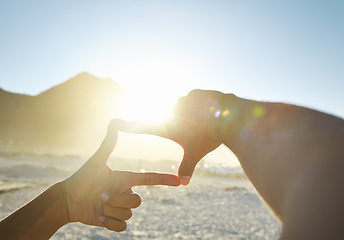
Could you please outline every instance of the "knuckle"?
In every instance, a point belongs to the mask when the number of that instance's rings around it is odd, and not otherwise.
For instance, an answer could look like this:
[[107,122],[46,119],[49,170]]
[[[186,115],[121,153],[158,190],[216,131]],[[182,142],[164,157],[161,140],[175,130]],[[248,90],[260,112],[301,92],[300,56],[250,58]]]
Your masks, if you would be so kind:
[[195,90],[190,91],[188,95],[189,96],[196,94],[197,94],[202,90],[198,89],[193,89]]
[[115,128],[118,123],[118,119],[114,119],[116,118],[112,119],[111,120],[108,126],[109,128],[112,127],[114,128],[114,126]]
[[182,104],[184,101],[185,103],[186,97],[185,95],[184,97],[180,97],[178,100],[178,104]]
[[124,214],[124,218],[123,216],[124,219],[122,220],[127,220],[131,218],[132,216],[132,211],[129,209],[127,209]]
[[109,208],[111,208],[107,205],[105,205],[103,209],[103,214],[106,216],[110,215],[109,214]]
[[108,202],[109,205],[113,206],[117,206],[119,202],[119,200],[117,196],[114,196],[110,198]]
[[126,230],[127,226],[127,223],[124,221],[120,221],[117,226],[116,232],[117,230],[117,232],[121,232],[125,230]]
[[136,208],[140,206],[141,204],[141,199],[137,194],[133,194],[132,199],[132,208]]
[[112,231],[121,232],[125,230],[126,230],[127,226],[126,222],[124,221],[115,221],[117,222],[112,222],[109,224],[105,225],[105,229],[106,227],[107,229]]

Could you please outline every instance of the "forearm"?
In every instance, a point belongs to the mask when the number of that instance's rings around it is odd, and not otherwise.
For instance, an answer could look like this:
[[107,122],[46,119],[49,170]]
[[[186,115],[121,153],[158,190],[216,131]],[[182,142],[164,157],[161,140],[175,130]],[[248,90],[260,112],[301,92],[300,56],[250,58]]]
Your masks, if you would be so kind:
[[344,121],[335,117],[309,109],[292,105],[277,103],[258,102],[239,98],[233,95],[223,95],[219,100],[223,114],[226,110],[231,113],[226,116],[222,115],[218,121],[219,123],[218,134],[222,142],[232,150],[237,156],[246,173],[261,195],[279,216],[283,219],[283,206],[287,193],[298,175],[311,165],[317,165],[321,166],[324,161],[336,161],[343,156],[343,151],[340,143],[344,143],[343,138]]
[[62,182],[54,185],[41,194],[33,200],[0,222],[0,236],[6,239],[49,239],[59,228],[68,223],[68,212],[65,201],[64,183]]

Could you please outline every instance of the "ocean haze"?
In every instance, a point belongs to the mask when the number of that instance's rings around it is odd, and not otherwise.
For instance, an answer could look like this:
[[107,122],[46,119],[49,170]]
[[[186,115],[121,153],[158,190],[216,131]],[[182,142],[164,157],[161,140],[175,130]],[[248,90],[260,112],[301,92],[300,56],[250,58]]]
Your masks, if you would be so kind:
[[[12,93],[2,90],[0,92],[0,153],[9,155],[28,154],[43,155],[47,154],[56,155],[78,155],[84,157],[90,157],[100,144],[105,134],[108,124],[112,118],[121,118],[126,93],[121,86],[109,78],[99,78],[84,72],[35,96]],[[183,150],[176,142],[155,136],[120,133],[113,156],[135,159],[144,159],[154,161],[166,159],[180,162],[183,156]],[[217,162],[238,166],[239,164],[233,153],[226,146],[222,146],[205,157],[206,161]]]

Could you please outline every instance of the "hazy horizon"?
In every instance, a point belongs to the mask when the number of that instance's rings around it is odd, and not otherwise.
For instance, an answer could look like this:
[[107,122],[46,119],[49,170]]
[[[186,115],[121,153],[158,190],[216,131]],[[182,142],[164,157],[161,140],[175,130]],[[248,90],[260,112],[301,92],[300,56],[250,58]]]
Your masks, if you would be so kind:
[[[123,87],[128,94],[131,101],[126,107],[128,117],[137,119],[146,118],[153,119],[158,118],[176,103],[177,99],[193,89],[212,89],[256,100],[279,101],[300,105],[316,109],[344,118],[343,102],[344,76],[344,14],[344,2],[336,1],[293,1],[283,2],[261,1],[192,1],[132,1],[74,2],[66,1],[50,2],[32,1],[28,2],[14,1],[0,1],[0,27],[2,34],[0,41],[0,87],[7,91],[32,95],[36,95],[52,87],[60,84],[82,72],[87,72],[97,77],[104,78],[108,77]],[[173,143],[159,143],[155,140],[151,140],[152,148],[146,147],[142,151],[152,154],[154,147],[165,149],[160,152],[170,152],[174,158],[180,158],[181,149]],[[118,151],[132,154],[129,148],[119,145]],[[222,157],[213,158],[229,158],[228,151],[222,148]]]
[[[0,105],[3,115],[0,119],[0,153],[6,156],[18,156],[24,154],[50,156],[77,155],[88,158],[95,152],[106,132],[106,127],[112,118],[122,118],[128,116],[136,117],[137,111],[133,108],[123,110],[124,106],[128,106],[123,98],[122,87],[110,79],[101,79],[86,73],[81,73],[65,82],[49,89],[38,95],[31,97],[2,93]],[[131,134],[120,132],[117,144],[112,156],[120,158],[155,161],[164,160],[169,160],[180,162],[183,156],[183,149],[173,141],[154,136]],[[223,147],[205,157],[207,162],[215,162],[235,166],[239,166],[236,158],[229,150]]]
[[[306,106],[344,117],[343,103],[344,75],[344,24],[344,3],[340,1],[306,1],[273,2],[269,1],[186,1],[161,2],[151,1],[134,1],[74,2],[66,1],[50,2],[32,1],[28,2],[14,1],[0,1],[0,28],[2,32],[0,48],[2,53],[0,57],[0,87],[8,91],[35,95],[72,77],[81,72],[88,72],[93,75],[104,78],[109,77],[121,85],[132,95],[142,100],[147,95],[170,106],[181,96],[193,88],[212,89],[234,93],[240,96],[260,100],[283,101]],[[154,85],[155,90],[145,94],[141,91]],[[152,101],[141,101],[142,106],[149,105]]]

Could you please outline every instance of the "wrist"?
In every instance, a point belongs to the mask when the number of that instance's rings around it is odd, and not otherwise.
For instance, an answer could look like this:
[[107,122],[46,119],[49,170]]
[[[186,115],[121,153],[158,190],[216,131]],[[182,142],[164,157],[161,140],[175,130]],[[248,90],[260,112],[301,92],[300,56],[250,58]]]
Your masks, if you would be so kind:
[[80,207],[79,201],[76,199],[75,198],[75,194],[77,194],[77,190],[72,190],[76,188],[72,186],[76,185],[74,184],[73,183],[73,176],[63,181],[64,185],[64,189],[65,191],[64,195],[66,207],[66,216],[68,217],[68,221],[71,222],[80,222],[80,220],[79,216],[81,215],[82,211]]
[[66,224],[71,222],[70,218],[68,202],[67,191],[66,185],[66,181],[63,181],[58,183],[53,187],[56,187],[59,192],[60,199],[61,213],[62,217],[64,220],[65,224]]
[[214,119],[215,123],[213,125],[215,126],[213,130],[213,135],[215,136],[216,140],[221,141],[219,142],[224,143],[225,135],[227,135],[229,129],[233,123],[235,118],[237,118],[237,113],[238,113],[236,105],[237,100],[239,99],[233,94],[223,94],[217,99],[218,107],[217,111],[214,115]]
[[246,129],[249,124],[251,116],[249,114],[252,110],[251,101],[244,99],[240,98],[233,94],[224,94],[218,99],[218,103],[220,107],[220,113],[216,119],[216,135],[218,140],[224,143],[229,139],[233,139],[233,140],[237,139],[238,135],[243,133],[242,132]]

